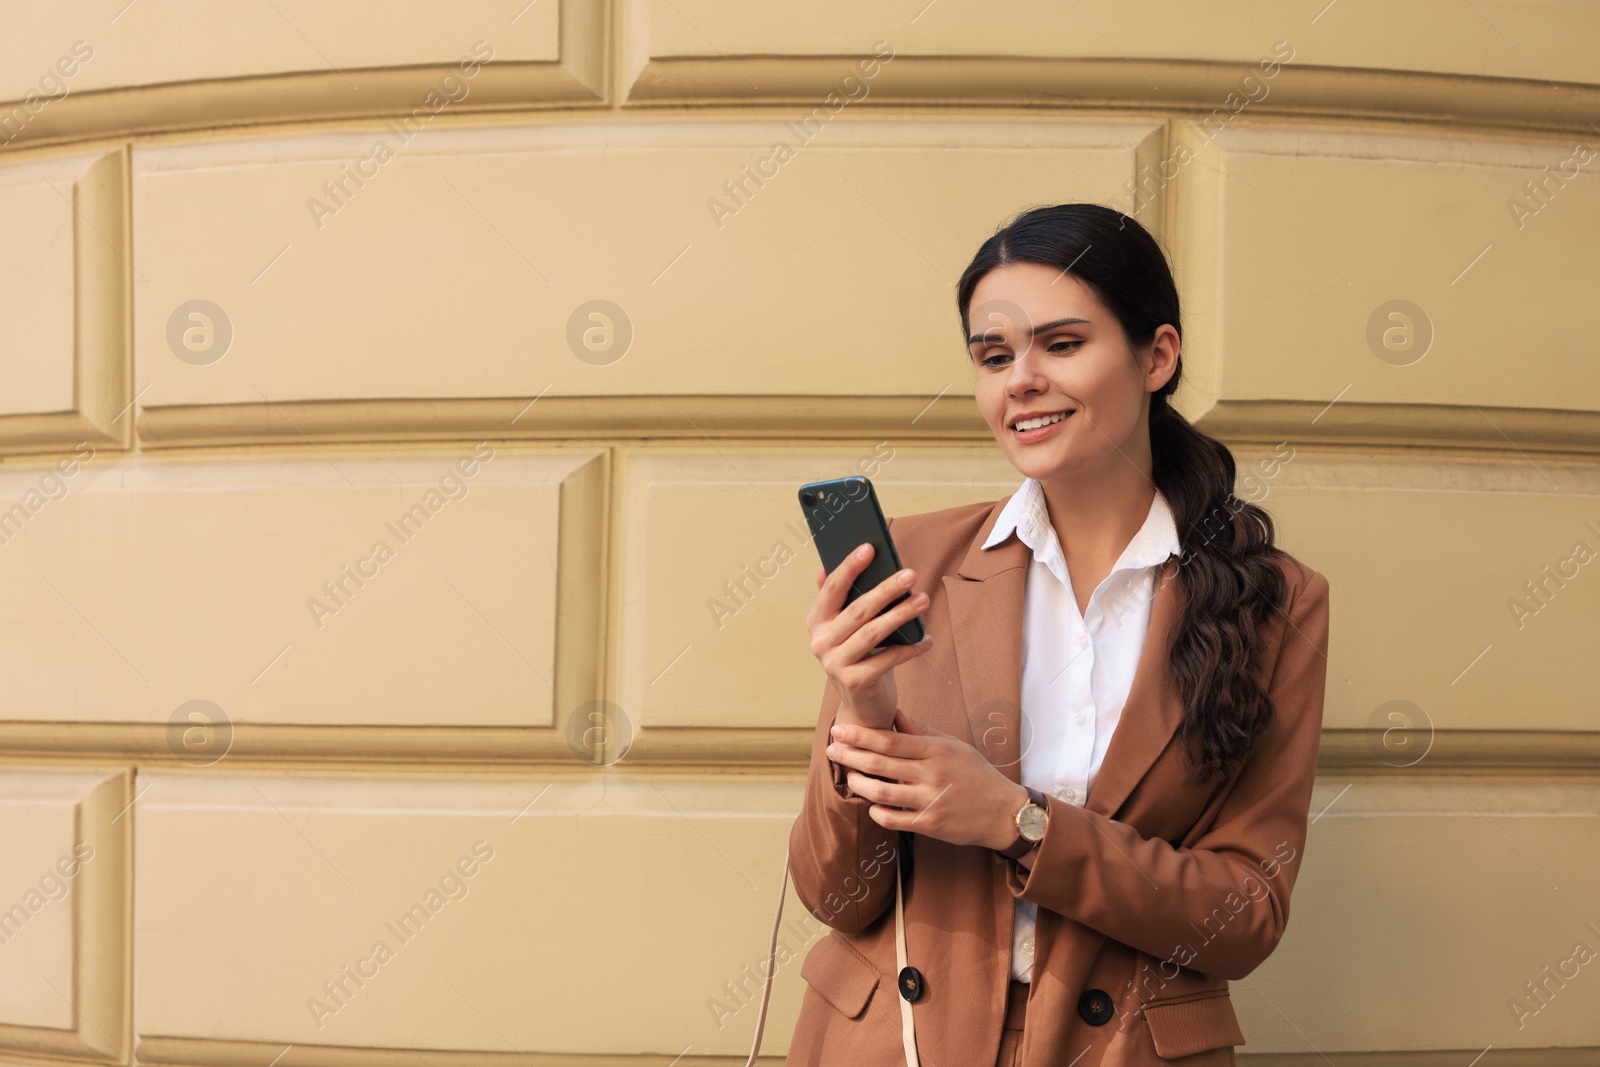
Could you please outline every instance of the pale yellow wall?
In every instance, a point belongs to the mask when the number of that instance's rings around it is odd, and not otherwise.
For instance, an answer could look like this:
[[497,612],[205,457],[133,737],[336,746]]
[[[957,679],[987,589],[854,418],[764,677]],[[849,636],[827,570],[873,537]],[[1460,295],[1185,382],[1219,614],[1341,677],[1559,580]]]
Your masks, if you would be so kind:
[[[1579,0],[982,3],[970,0],[768,6],[724,0],[209,4],[80,0],[12,12],[0,46],[0,909],[22,907],[0,943],[0,1063],[120,1061],[196,1064],[743,1062],[756,1014],[723,991],[761,958],[823,682],[802,627],[817,565],[800,536],[795,486],[867,464],[891,515],[1001,497],[1019,482],[976,416],[951,286],[979,242],[1021,207],[1086,199],[1136,214],[1170,249],[1186,309],[1184,411],[1236,451],[1243,495],[1266,503],[1288,549],[1330,577],[1333,609],[1322,771],[1292,925],[1272,960],[1232,991],[1256,1063],[1471,1064],[1570,1064],[1600,1054],[1600,973],[1587,966],[1519,1025],[1509,1003],[1600,928],[1600,751],[1592,672],[1600,583],[1586,564],[1519,622],[1509,602],[1600,535],[1600,377],[1591,330],[1599,188],[1600,12]],[[809,114],[820,129],[734,212],[707,206]],[[349,1003],[318,1019],[307,1002],[384,938],[393,952]],[[781,969],[765,1051],[780,1060],[804,988],[794,962]],[[1375,350],[1368,329],[1402,299],[1428,349]],[[611,348],[569,342],[594,299],[621,310]],[[190,301],[210,302],[213,332],[173,349],[169,326]],[[435,915],[404,943],[385,930],[444,880]],[[763,561],[768,577],[740,604],[723,589]],[[797,952],[817,938],[797,920],[784,939]]]

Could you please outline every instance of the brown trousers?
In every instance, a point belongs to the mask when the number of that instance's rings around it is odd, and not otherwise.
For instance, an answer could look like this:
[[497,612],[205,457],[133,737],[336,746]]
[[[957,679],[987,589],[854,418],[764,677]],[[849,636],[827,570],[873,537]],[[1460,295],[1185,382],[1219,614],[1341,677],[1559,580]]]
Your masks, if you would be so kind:
[[1009,985],[1006,1014],[996,1067],[1015,1067],[1019,1061],[1029,983],[1011,981]]

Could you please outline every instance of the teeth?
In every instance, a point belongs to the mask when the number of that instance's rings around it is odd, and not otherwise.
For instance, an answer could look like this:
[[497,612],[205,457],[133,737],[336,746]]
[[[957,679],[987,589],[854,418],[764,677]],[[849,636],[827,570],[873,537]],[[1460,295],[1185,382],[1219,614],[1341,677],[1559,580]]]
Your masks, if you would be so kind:
[[1020,431],[1032,430],[1063,420],[1069,412],[1060,412],[1054,414],[1023,420],[1016,423],[1014,428]]

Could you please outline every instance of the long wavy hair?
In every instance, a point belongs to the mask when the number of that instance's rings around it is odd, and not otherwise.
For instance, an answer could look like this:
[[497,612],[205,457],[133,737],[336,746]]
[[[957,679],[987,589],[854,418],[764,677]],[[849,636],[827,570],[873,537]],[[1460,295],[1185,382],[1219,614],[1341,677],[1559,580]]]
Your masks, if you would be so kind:
[[[1234,495],[1236,464],[1228,447],[1194,427],[1169,404],[1182,376],[1181,354],[1171,379],[1150,398],[1149,423],[1154,483],[1172,509],[1180,541],[1178,574],[1185,600],[1170,659],[1186,709],[1176,734],[1190,754],[1190,778],[1228,780],[1238,771],[1275,713],[1253,662],[1265,624],[1281,610],[1287,586],[1274,542],[1274,524],[1267,511]],[[1017,216],[984,242],[957,283],[963,343],[970,336],[968,310],[978,281],[996,267],[1020,262],[1041,264],[1070,274],[1087,286],[1116,317],[1131,348],[1137,352],[1152,343],[1157,327],[1168,323],[1182,336],[1179,296],[1166,257],[1153,236],[1135,220],[1111,208],[1086,202],[1033,208]]]

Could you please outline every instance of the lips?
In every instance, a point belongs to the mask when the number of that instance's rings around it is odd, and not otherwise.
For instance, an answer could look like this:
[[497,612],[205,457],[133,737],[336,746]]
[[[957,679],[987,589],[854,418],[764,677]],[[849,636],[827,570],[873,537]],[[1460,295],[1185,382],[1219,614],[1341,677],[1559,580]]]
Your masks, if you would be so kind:
[[1077,409],[1070,409],[1062,412],[1032,413],[1019,417],[1011,422],[1011,428],[1015,431],[1021,433],[1039,429],[1063,421]]

